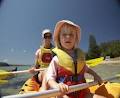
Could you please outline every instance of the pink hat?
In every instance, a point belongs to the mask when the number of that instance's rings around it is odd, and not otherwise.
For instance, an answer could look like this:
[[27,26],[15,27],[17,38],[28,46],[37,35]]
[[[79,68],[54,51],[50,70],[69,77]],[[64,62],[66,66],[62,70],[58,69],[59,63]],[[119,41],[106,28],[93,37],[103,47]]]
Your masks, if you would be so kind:
[[76,43],[78,46],[80,39],[80,34],[81,34],[80,30],[80,26],[79,26],[72,22],[68,20],[62,20],[58,22],[57,23],[55,27],[53,38],[54,38],[55,45],[58,46],[59,44],[59,35],[61,27],[65,24],[68,24],[73,26],[76,27],[77,31],[76,33],[77,33]]

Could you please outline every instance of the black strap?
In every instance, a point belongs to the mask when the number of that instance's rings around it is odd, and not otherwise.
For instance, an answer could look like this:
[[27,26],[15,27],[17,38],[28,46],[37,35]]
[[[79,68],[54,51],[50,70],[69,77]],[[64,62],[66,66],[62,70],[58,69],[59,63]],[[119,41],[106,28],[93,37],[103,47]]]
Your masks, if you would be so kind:
[[52,57],[56,56],[56,54],[53,50],[52,53]]
[[74,63],[75,73],[75,77],[77,74],[77,49],[76,48],[74,52],[75,54],[74,59]]
[[[77,49],[75,49],[74,52],[75,53],[74,60],[75,73],[75,76],[74,77],[76,82],[78,82],[77,71],[77,60],[78,56],[77,53]],[[72,94],[76,97],[74,98],[79,98],[78,93],[77,91]]]
[[39,84],[41,84],[41,80],[40,82],[38,76],[40,72],[38,72],[32,77],[34,77],[36,82]]

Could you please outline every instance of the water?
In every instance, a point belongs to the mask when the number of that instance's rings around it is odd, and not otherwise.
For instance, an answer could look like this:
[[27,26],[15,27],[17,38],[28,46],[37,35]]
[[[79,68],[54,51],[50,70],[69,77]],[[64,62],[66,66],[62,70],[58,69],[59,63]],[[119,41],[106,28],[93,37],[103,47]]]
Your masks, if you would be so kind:
[[[14,75],[16,76],[8,80],[8,83],[3,85],[0,85],[0,91],[2,96],[5,95],[3,96],[8,95],[15,94],[19,93],[20,89],[24,83],[28,78],[32,76],[31,74],[25,73],[24,74],[20,74]],[[4,66],[0,67],[0,69],[6,70],[13,69],[16,67],[17,67],[17,70],[26,70],[30,68],[32,66],[11,66],[7,67],[9,66],[3,67]]]

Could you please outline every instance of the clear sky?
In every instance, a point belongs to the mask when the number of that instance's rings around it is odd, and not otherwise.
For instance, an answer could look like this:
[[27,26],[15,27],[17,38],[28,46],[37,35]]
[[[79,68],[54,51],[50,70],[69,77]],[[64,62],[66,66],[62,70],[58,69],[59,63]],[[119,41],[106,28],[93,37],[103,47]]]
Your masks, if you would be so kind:
[[36,49],[38,49],[41,43],[42,38],[41,37],[41,33],[43,29],[48,28],[53,32],[56,22],[63,19],[67,19],[72,21],[81,26],[82,30],[82,37],[81,41],[80,46],[84,51],[87,51],[89,42],[88,43],[89,34],[93,34],[96,38],[96,40],[98,44],[105,41],[116,40],[120,40],[120,0],[3,0],[3,1],[0,8],[0,62],[4,61],[9,63],[16,64],[33,64],[34,62],[34,56]]

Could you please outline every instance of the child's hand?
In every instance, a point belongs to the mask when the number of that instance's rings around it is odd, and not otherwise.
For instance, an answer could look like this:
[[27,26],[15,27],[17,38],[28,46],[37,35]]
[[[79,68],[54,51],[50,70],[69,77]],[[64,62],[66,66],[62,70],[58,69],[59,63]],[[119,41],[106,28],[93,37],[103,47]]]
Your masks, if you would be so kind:
[[71,98],[69,96],[65,95],[64,94],[63,98]]
[[29,71],[32,75],[33,74],[35,73],[35,69],[37,68],[33,67],[29,69]]
[[68,92],[69,88],[69,86],[63,83],[59,83],[58,86],[61,92],[64,94],[67,92]]

